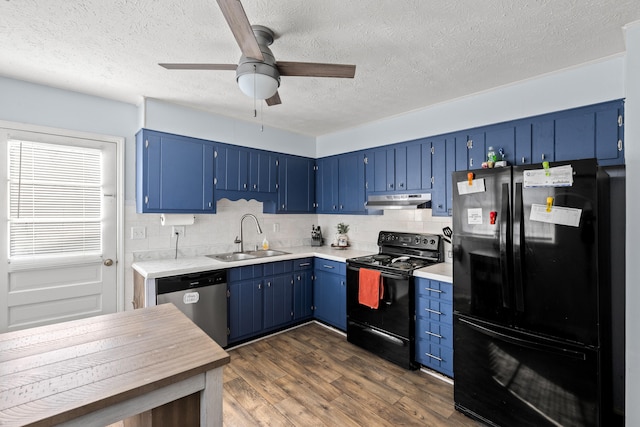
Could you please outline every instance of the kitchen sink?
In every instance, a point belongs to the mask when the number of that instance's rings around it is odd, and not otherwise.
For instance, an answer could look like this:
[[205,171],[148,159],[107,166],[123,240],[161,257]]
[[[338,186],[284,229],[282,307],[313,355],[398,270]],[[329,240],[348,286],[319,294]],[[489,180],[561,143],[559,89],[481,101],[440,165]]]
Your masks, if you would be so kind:
[[232,252],[217,254],[206,255],[207,257],[226,262],[230,262],[237,261],[254,259],[288,254],[288,252],[281,251],[277,250],[258,250],[256,251]]
[[222,261],[229,262],[247,260],[256,258],[256,256],[246,253],[230,253],[226,253],[207,255],[205,256]]
[[276,250],[258,250],[256,251],[250,251],[246,252],[246,253],[256,257],[266,257],[290,254],[287,252]]

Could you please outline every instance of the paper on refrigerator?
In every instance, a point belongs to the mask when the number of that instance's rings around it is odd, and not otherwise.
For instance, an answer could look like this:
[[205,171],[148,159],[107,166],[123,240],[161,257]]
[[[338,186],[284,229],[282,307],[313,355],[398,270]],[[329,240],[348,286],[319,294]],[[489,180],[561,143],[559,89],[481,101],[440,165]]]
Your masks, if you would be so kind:
[[573,169],[570,165],[566,165],[544,169],[525,170],[523,173],[523,188],[540,187],[565,187],[573,185]]

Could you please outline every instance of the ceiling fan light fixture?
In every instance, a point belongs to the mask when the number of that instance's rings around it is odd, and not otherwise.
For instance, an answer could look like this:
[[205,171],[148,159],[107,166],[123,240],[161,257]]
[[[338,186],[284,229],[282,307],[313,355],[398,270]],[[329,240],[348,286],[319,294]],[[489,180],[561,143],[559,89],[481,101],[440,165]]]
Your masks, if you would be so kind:
[[257,73],[248,73],[237,76],[237,82],[240,89],[247,96],[258,100],[262,100],[270,98],[277,92],[279,85],[279,81],[270,75],[263,74]]

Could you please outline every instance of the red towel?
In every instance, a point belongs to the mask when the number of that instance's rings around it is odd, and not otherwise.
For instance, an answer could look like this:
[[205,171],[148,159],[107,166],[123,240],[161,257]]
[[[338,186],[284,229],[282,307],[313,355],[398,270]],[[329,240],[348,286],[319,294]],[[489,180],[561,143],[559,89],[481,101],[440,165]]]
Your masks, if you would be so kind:
[[362,305],[375,309],[379,308],[379,301],[383,298],[384,292],[383,280],[380,271],[365,269],[360,267],[359,274],[359,289],[358,302]]

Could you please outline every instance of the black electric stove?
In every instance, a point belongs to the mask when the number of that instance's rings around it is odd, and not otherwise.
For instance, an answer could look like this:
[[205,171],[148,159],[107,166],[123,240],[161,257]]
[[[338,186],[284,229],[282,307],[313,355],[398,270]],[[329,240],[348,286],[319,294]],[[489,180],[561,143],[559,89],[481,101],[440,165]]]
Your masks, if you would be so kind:
[[443,261],[443,243],[442,236],[438,235],[382,231],[378,237],[379,253],[350,259],[348,263],[362,267],[398,273],[411,273],[415,270]]
[[[415,369],[417,365],[414,360],[415,338],[415,296],[413,270],[444,261],[442,236],[438,235],[381,231],[378,237],[379,253],[371,255],[347,259],[347,340],[392,362],[409,369]],[[374,309],[359,303],[359,280],[361,268],[380,271],[384,290],[378,308]]]

